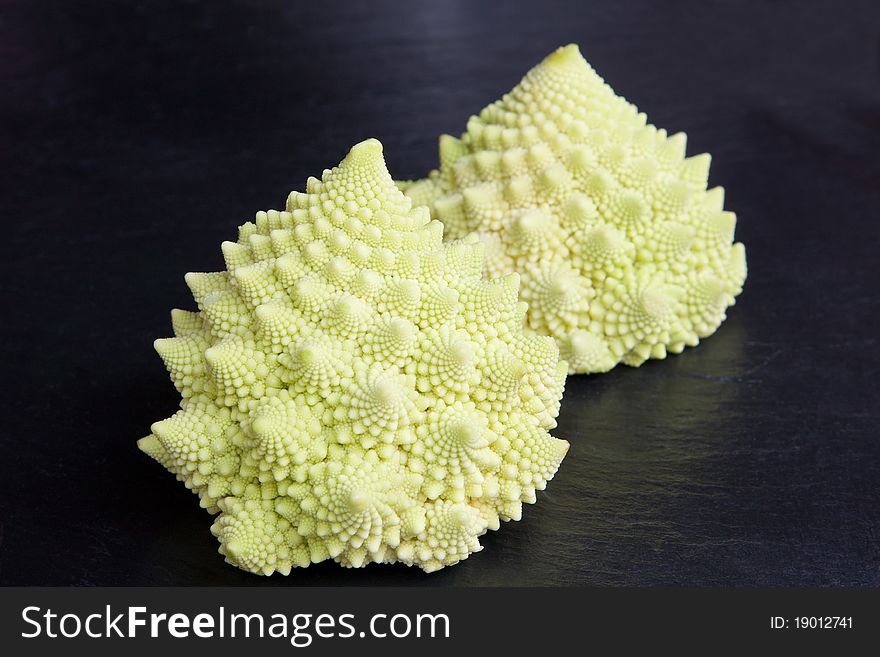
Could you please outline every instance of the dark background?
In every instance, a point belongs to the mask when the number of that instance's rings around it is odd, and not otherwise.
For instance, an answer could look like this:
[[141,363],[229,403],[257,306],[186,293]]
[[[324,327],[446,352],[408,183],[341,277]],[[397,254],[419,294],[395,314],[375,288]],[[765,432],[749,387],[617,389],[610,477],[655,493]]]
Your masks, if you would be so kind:
[[[0,306],[2,310],[0,464],[0,583],[75,585],[189,584],[640,585],[880,585],[880,442],[878,438],[878,244],[880,220],[880,16],[877,2],[413,2],[405,3],[269,2],[31,2],[0,2]],[[744,292],[719,333],[685,354],[598,376],[569,378],[557,433],[574,445],[559,474],[523,519],[483,538],[486,550],[432,576],[398,565],[351,571],[329,563],[262,580],[224,564],[195,497],[135,447],[152,422],[173,413],[179,400],[150,342],[170,333],[169,308],[193,307],[182,274],[223,267],[219,245],[258,209],[281,206],[288,192],[338,162],[356,140],[378,136],[396,178],[419,177],[435,162],[437,135],[462,131],[468,116],[509,89],[548,52],[575,41],[598,72],[661,127],[689,133],[689,153],[713,153],[712,183],[724,185],[748,251],[750,275]]]

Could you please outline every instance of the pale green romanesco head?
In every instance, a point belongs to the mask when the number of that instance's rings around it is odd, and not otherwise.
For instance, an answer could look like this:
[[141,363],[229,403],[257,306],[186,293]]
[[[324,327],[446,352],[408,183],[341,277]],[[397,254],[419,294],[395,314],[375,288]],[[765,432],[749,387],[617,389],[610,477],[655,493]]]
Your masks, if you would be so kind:
[[736,215],[723,209],[724,193],[720,187],[706,191],[710,159],[708,153],[685,159],[685,134],[670,136],[646,122],[646,116],[612,90],[585,61],[574,44],[553,52],[504,97],[470,118],[462,138],[440,137],[440,168],[421,181],[400,184],[416,203],[430,204],[450,240],[474,234],[486,245],[486,270],[494,277],[516,272],[522,276],[520,298],[529,304],[527,323],[530,330],[556,339],[572,373],[606,371],[621,362],[633,366],[695,345],[717,329],[747,276],[744,245],[733,242]]
[[307,193],[291,192],[285,211],[262,212],[239,228],[239,240],[222,244],[227,271],[186,275],[200,312],[171,311],[175,336],[154,343],[183,399],[179,412],[155,424],[138,445],[199,495],[203,507],[218,515],[212,529],[228,562],[262,575],[332,559],[345,566],[398,561],[430,571],[454,564],[481,548],[478,537],[504,520],[516,520],[556,471],[569,444],[551,436],[567,370],[551,338],[522,334],[524,305],[517,300],[519,279],[515,274],[492,281],[483,279],[482,245],[473,239],[443,245],[441,224],[397,190],[385,166],[380,142],[371,139],[355,146],[339,166],[307,181]]

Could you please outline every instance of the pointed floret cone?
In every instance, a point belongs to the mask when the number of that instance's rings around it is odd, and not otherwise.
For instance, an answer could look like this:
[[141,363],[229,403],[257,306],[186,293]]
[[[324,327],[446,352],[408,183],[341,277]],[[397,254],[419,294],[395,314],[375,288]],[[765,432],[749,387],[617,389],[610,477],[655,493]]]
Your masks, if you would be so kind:
[[[480,549],[479,536],[505,519],[515,519],[555,473],[563,454],[549,432],[554,426],[565,379],[554,375],[564,366],[552,339],[524,335],[517,274],[489,282],[482,277],[483,245],[472,239],[444,245],[441,225],[397,188],[385,165],[381,144],[373,138],[354,146],[340,164],[307,181],[306,192],[291,192],[284,211],[259,212],[238,230],[238,240],[221,245],[227,271],[186,275],[200,312],[174,311],[175,336],[154,343],[183,399],[179,412],[155,424],[138,445],[200,496],[202,506],[220,515],[211,528],[228,563],[264,576],[332,558],[346,568],[398,561],[429,571],[454,564]],[[707,282],[704,293],[689,300],[713,316],[704,300],[713,291]]]
[[[637,108],[616,94],[583,58],[576,44],[557,49],[531,70],[515,88],[471,118],[461,137],[441,136],[438,168],[422,180],[399,185],[415,203],[431,205],[433,216],[444,223],[446,239],[458,240],[472,233],[482,240],[491,256],[486,265],[493,276],[516,271],[522,275],[521,295],[530,304],[527,319],[530,330],[554,337],[569,360],[569,373],[606,371],[620,363],[637,366],[649,358],[662,358],[713,333],[725,318],[725,311],[741,291],[746,273],[744,246],[734,242],[735,215],[723,210],[723,190],[706,188],[711,159],[707,153],[685,158],[686,136],[681,133],[672,136],[650,124]],[[685,302],[670,305],[662,327],[644,328],[650,317],[618,316],[619,310],[633,307],[646,279]],[[573,269],[590,289],[579,308],[550,303],[536,292],[563,266]],[[708,280],[713,286],[712,304],[700,303]]]

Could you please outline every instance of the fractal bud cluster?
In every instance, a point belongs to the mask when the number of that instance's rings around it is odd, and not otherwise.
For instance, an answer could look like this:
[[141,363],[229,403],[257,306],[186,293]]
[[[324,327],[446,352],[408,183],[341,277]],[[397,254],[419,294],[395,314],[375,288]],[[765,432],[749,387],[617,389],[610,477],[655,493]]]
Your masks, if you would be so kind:
[[284,211],[258,212],[254,221],[241,225],[237,241],[222,244],[227,271],[186,275],[199,311],[172,311],[174,336],[154,343],[183,399],[179,412],[155,424],[138,445],[198,495],[204,508],[217,515],[212,529],[228,562],[251,572],[269,574],[332,559],[344,566],[359,567],[372,562],[401,562],[430,571],[454,564],[480,549],[479,536],[506,520],[517,520],[556,471],[569,446],[552,435],[567,368],[552,337],[522,333],[526,306],[519,298],[519,276],[515,272],[493,280],[483,278],[483,246],[475,237],[444,244],[442,225],[400,192],[385,167],[380,142],[371,139],[354,146],[340,165],[308,181],[306,193],[291,192]]
[[486,269],[494,276],[517,272],[522,276],[521,298],[529,304],[527,323],[531,331],[555,337],[572,373],[607,371],[619,363],[635,366],[696,344],[717,330],[747,277],[744,245],[733,242],[736,215],[724,210],[723,188],[706,189],[710,158],[707,154],[685,158],[685,134],[671,135],[647,123],[646,116],[612,90],[585,61],[574,44],[555,51],[526,75],[516,88],[471,118],[461,139],[445,135],[440,141],[440,167],[421,182],[400,184],[416,202],[431,205],[435,217],[444,223],[448,239],[474,234],[486,245]]

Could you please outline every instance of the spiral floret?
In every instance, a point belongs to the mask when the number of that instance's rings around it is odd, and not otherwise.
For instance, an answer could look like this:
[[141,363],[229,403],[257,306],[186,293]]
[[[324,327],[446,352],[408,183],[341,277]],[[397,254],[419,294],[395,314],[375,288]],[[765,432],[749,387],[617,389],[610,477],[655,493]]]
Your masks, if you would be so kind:
[[671,135],[651,125],[635,106],[615,94],[583,58],[574,44],[558,49],[528,73],[512,91],[470,118],[462,137],[441,136],[439,168],[420,181],[400,184],[415,202],[430,205],[435,218],[443,222],[448,240],[474,235],[486,245],[486,271],[495,277],[515,272],[522,277],[521,298],[528,302],[527,329],[556,339],[572,373],[605,372],[620,363],[635,366],[694,345],[717,330],[743,286],[746,275],[745,248],[734,241],[735,215],[723,209],[723,188],[707,189],[710,155],[685,156],[685,134]]
[[[441,225],[397,189],[386,168],[379,141],[369,140],[355,146],[341,164],[308,181],[306,192],[291,192],[284,210],[262,212],[240,227],[238,240],[222,244],[226,271],[186,275],[200,311],[172,311],[175,337],[157,340],[155,345],[182,397],[180,411],[154,425],[138,445],[197,493],[204,508],[217,515],[212,530],[228,563],[258,574],[285,573],[329,558],[348,568],[397,561],[431,571],[456,563],[481,549],[479,537],[505,520],[516,519],[557,470],[569,444],[551,436],[567,370],[554,344],[523,336],[518,276],[489,281],[482,278],[482,245],[472,238],[444,245]],[[702,293],[687,300],[694,305],[714,289],[707,280]]]

